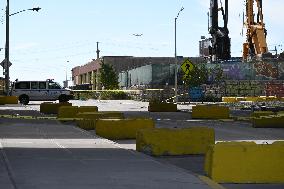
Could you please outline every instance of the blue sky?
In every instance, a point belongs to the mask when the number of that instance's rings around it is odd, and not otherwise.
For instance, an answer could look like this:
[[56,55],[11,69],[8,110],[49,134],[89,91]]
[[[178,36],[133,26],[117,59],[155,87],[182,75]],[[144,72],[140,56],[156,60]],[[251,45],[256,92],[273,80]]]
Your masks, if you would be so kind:
[[[39,6],[43,9],[38,12],[27,11],[10,17],[10,59],[13,64],[10,68],[11,81],[17,78],[21,80],[44,80],[48,78],[53,78],[61,83],[65,78],[67,69],[68,80],[71,76],[71,68],[75,66],[85,64],[96,57],[96,42],[100,41],[101,56],[123,55],[136,56],[148,56],[157,57],[161,56],[174,57],[174,19],[182,6],[184,7],[177,24],[177,53],[181,56],[198,56],[198,42],[202,35],[209,37],[207,30],[207,16],[210,0],[94,0],[10,0],[10,13]],[[264,0],[264,18],[268,32],[268,43],[270,50],[276,45],[282,45],[284,41],[283,37],[284,27],[281,21],[284,16],[283,8],[284,0]],[[245,38],[240,35],[242,29],[242,20],[241,16],[244,9],[243,0],[229,0],[229,28],[232,41],[232,56],[241,56],[242,44]],[[5,47],[5,21],[0,26],[0,48]],[[2,0],[0,6],[0,15],[2,20],[5,13],[6,0]],[[143,33],[142,37],[134,37],[132,33]],[[5,59],[3,49],[0,53],[1,59]]]

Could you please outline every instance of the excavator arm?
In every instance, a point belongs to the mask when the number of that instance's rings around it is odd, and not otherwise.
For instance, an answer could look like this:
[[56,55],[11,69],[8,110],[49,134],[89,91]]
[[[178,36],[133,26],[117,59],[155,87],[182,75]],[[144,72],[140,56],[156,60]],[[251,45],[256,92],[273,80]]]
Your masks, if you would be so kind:
[[[265,29],[265,25],[263,21],[262,0],[246,0],[246,24],[247,30],[246,37],[246,41],[243,45],[243,59],[246,60],[250,59],[255,58],[261,59],[263,54],[267,53],[268,49],[266,41],[267,30]],[[254,4],[255,2],[257,6],[257,10],[256,21],[254,17],[255,16],[254,9],[254,8]]]

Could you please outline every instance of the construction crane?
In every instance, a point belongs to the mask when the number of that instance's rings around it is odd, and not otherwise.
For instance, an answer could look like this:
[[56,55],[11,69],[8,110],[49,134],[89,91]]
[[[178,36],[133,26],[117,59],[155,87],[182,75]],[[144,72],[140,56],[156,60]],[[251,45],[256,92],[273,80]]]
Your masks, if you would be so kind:
[[[267,53],[268,53],[268,49],[266,40],[267,32],[263,19],[263,17],[262,0],[246,0],[246,23],[245,23],[247,30],[246,37],[246,41],[243,45],[243,59],[246,60],[258,59],[258,60],[262,59],[263,55]],[[254,6],[256,1],[257,10],[256,21],[255,19]]]
[[[212,46],[211,47],[210,54],[212,58],[214,61],[219,60],[229,60],[231,57],[231,53],[230,48],[231,50],[231,44],[229,36],[228,23],[228,0],[225,0],[225,11],[222,5],[222,3],[220,0],[221,6],[219,9],[218,0],[210,0],[210,22],[209,33],[210,33],[212,37],[211,42]],[[223,28],[219,26],[219,19],[218,14],[219,16],[219,11],[221,11],[223,19],[224,24]]]

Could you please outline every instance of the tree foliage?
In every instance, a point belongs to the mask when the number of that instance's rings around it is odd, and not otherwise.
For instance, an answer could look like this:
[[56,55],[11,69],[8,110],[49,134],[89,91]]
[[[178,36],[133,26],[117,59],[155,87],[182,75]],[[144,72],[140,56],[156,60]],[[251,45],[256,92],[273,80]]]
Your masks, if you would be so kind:
[[184,76],[184,78],[185,84],[191,87],[196,87],[201,85],[207,83],[208,79],[209,72],[208,71],[204,63],[199,65],[194,65],[194,69],[190,72],[188,76]]
[[119,87],[118,76],[116,72],[114,70],[112,65],[102,63],[101,66],[101,68],[99,70],[99,78],[101,83],[104,88],[104,89],[111,90],[118,89]]
[[188,76],[184,75],[184,80],[186,85],[190,87],[195,87],[199,86],[203,84],[214,83],[220,84],[223,80],[224,82],[224,76],[222,67],[219,65],[216,66],[211,68],[207,68],[205,64],[200,64],[198,65],[194,65],[194,69],[192,70]]

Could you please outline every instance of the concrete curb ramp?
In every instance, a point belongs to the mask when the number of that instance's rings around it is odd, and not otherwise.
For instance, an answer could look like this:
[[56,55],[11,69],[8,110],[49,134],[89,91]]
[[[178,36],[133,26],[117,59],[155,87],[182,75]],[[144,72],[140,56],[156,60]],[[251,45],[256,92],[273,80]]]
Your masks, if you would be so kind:
[[195,119],[228,119],[230,116],[229,112],[229,108],[227,107],[215,105],[198,105],[192,107],[192,118]]
[[261,116],[258,118],[254,118],[252,119],[253,125],[253,127],[258,128],[284,128],[284,115],[282,114],[278,114],[280,115]]
[[96,134],[102,137],[109,139],[135,139],[136,137],[137,132],[142,129],[146,129],[153,128],[155,127],[154,122],[152,119],[100,119],[96,121]]
[[41,103],[40,106],[40,111],[41,113],[50,114],[57,114],[59,110],[60,107],[71,106],[73,105],[70,103],[65,103],[67,102],[61,103],[57,103],[43,102],[45,103]]
[[169,103],[162,103],[154,102],[150,102],[148,107],[148,111],[151,112],[177,112],[177,104]]
[[9,104],[18,104],[18,97],[16,96],[0,96],[0,105]]
[[143,152],[147,154],[155,156],[168,155],[177,155],[200,154],[205,154],[209,146],[215,144],[215,134],[214,129],[202,127],[195,127],[197,128],[175,129],[147,129],[138,131],[136,141],[136,147],[137,151]]
[[206,155],[205,170],[209,177],[216,182],[221,183],[284,183],[284,142],[276,142],[272,144],[256,144],[253,142],[223,142],[211,146],[208,151]]

